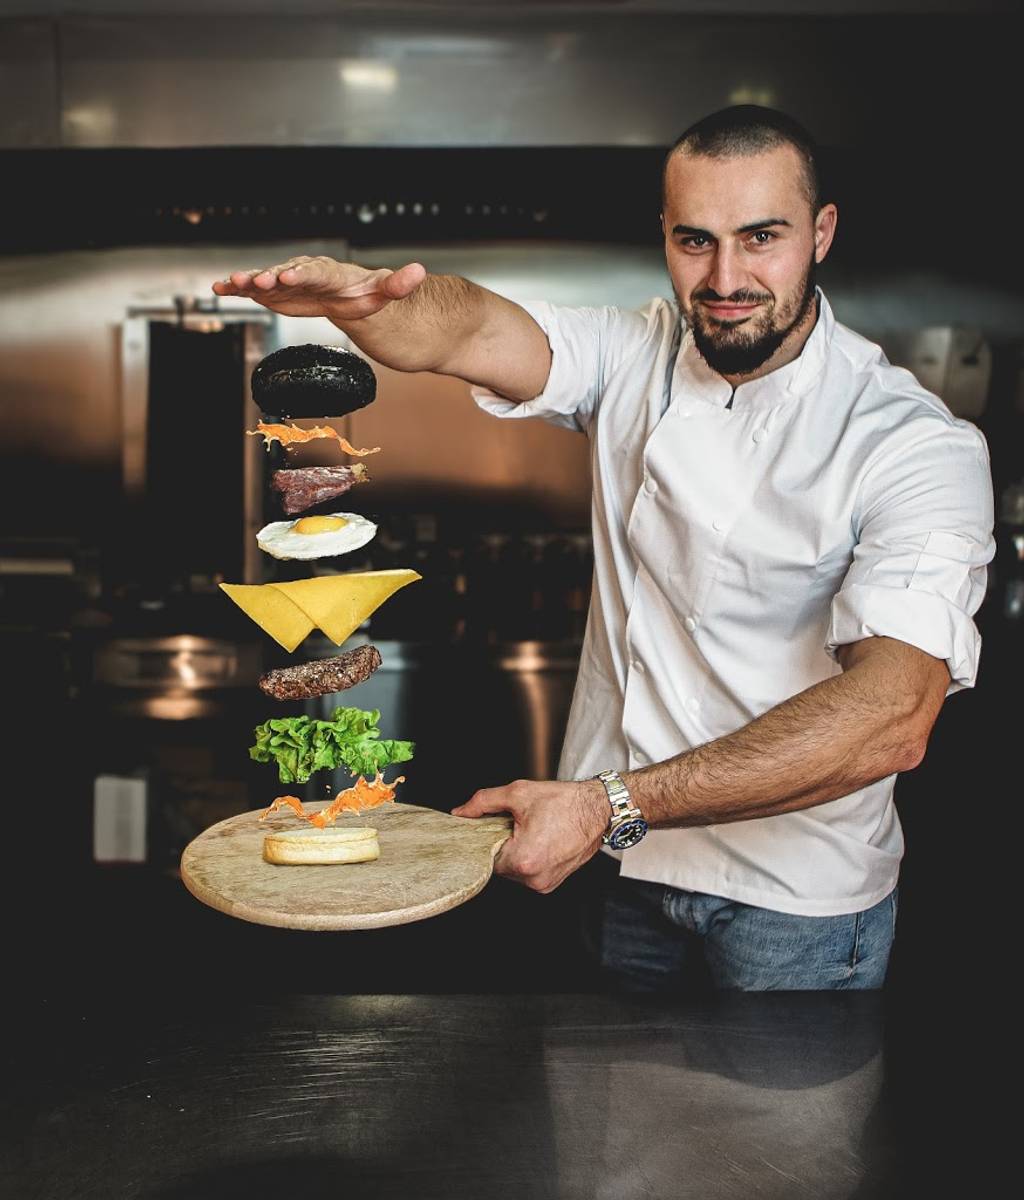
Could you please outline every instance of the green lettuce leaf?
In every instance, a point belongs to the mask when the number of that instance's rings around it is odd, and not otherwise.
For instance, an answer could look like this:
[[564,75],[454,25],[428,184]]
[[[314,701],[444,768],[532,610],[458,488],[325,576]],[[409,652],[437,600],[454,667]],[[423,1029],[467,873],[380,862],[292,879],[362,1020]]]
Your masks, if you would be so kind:
[[316,771],[344,766],[354,775],[371,776],[394,763],[409,761],[413,757],[414,743],[392,739],[381,740],[377,724],[380,718],[379,710],[338,707],[327,722],[305,716],[270,719],[254,729],[255,744],[249,750],[250,757],[257,762],[276,762],[281,783],[305,783]]

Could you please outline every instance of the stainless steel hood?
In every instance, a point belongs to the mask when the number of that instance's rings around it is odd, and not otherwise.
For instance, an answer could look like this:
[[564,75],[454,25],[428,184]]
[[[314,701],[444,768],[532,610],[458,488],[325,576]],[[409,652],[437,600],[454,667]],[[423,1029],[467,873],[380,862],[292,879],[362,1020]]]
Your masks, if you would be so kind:
[[[873,7],[847,0],[736,0],[714,3],[624,0],[546,5],[527,2],[477,5],[300,3],[285,6],[250,0],[218,0],[193,11],[164,3],[17,4],[7,0],[0,14],[44,10],[48,18],[12,16],[0,24],[0,147],[149,148],[224,146],[438,147],[505,146],[664,146],[697,116],[730,103],[759,102],[784,108],[809,122],[825,144],[855,144],[882,119],[900,124],[903,96],[922,97],[922,85],[945,105],[930,65],[945,44],[953,61],[971,62],[972,47],[984,34],[984,12],[1004,7],[984,0],[888,0]],[[968,24],[949,15],[970,7],[975,18]],[[930,55],[921,55],[922,25],[926,23]]]

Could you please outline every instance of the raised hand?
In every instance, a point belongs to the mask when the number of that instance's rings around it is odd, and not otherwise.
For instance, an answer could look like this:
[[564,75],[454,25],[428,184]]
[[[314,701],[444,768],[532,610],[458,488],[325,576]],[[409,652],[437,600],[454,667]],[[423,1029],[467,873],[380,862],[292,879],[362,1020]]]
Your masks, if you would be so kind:
[[339,322],[353,321],[372,316],[395,300],[402,299],[414,293],[426,277],[426,270],[421,264],[413,262],[395,271],[385,269],[369,270],[352,263],[342,263],[325,256],[298,256],[276,266],[232,272],[228,279],[217,281],[212,289],[218,296],[240,296],[249,298],[275,312],[291,316],[320,316]]

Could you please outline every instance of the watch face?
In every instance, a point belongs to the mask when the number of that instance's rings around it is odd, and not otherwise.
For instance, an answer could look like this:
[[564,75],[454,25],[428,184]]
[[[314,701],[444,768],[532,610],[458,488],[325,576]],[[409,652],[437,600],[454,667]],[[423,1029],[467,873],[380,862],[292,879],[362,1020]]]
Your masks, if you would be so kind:
[[641,818],[634,818],[624,822],[615,829],[609,837],[608,844],[614,849],[619,850],[628,848],[636,844],[644,837],[648,830],[648,823]]

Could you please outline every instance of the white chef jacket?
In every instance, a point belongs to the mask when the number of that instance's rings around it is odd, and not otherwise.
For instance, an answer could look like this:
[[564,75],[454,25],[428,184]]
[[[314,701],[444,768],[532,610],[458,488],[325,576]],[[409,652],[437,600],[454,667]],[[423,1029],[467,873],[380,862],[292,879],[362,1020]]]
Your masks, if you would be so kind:
[[[836,321],[820,289],[818,321],[796,360],[735,389],[703,361],[673,302],[657,298],[641,311],[523,304],[545,331],[553,354],[549,378],[541,395],[522,404],[474,387],[476,403],[498,417],[540,417],[590,436],[595,571],[581,662],[558,774],[561,779],[585,779],[604,769],[632,769],[659,762],[739,729],[784,700],[839,672],[836,647],[874,635],[897,638],[947,662],[954,692],[975,682],[981,640],[972,618],[985,595],[986,565],[994,555],[992,486],[986,442],[976,426],[955,417],[907,371],[889,364],[881,349]],[[805,916],[858,912],[885,897],[896,884],[903,845],[890,776],[841,798],[796,812],[696,828],[657,829],[621,855],[621,874]]]

